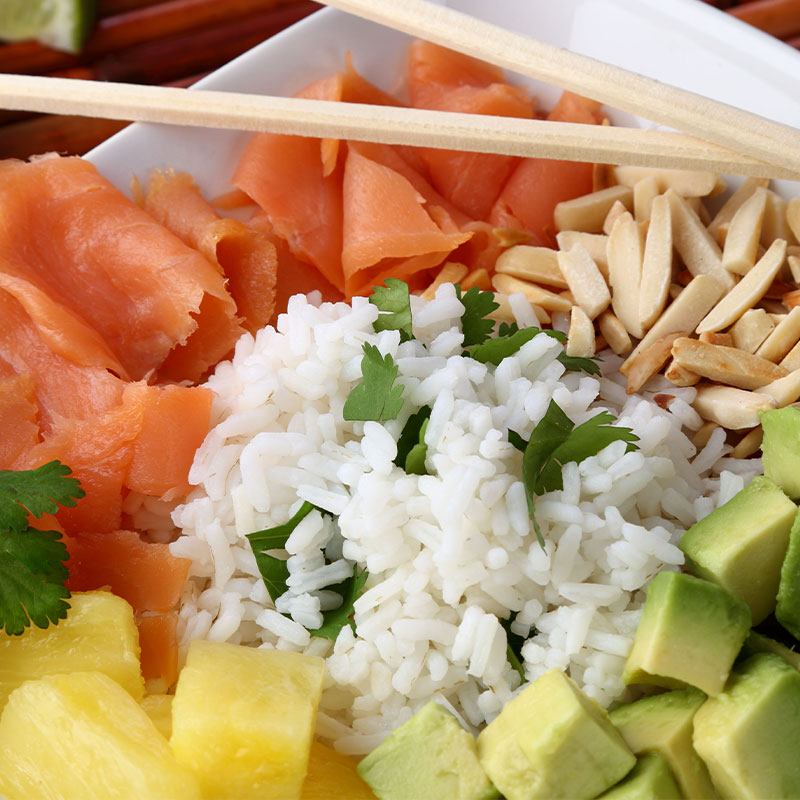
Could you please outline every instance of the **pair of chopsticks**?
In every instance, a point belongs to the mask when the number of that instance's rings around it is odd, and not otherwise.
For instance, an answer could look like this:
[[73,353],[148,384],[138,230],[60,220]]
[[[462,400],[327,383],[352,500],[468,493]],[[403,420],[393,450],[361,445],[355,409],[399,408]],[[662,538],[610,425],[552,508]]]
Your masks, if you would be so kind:
[[0,108],[139,121],[303,135],[596,162],[693,169],[800,180],[800,130],[512,32],[426,0],[322,0],[326,4],[523,74],[576,92],[681,131],[677,133],[410,109],[209,91],[16,75],[0,75]]

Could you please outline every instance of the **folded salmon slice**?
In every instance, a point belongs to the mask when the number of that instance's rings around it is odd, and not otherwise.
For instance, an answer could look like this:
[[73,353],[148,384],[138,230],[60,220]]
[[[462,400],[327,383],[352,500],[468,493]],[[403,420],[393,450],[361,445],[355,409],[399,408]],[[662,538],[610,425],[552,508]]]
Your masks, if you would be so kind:
[[[226,290],[223,277],[204,257],[178,239],[101,176],[91,164],[79,158],[46,157],[32,162],[5,161],[0,164],[0,271],[28,281],[92,326],[134,380],[161,366],[174,348],[186,351],[168,371],[169,378],[195,380],[230,351],[242,330],[236,318],[235,304]],[[207,326],[214,329],[214,338],[193,335]]]
[[0,429],[4,433],[0,437],[0,470],[13,469],[39,440],[38,405],[35,398],[33,381],[27,373],[0,378]]

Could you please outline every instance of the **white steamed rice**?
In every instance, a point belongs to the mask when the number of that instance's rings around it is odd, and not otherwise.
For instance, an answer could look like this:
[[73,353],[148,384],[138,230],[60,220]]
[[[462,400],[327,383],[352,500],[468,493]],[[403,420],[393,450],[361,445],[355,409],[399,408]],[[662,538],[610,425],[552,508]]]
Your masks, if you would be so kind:
[[[641,611],[645,585],[659,570],[679,568],[684,559],[676,544],[683,530],[737,492],[760,468],[759,460],[733,461],[720,430],[699,453],[687,435],[703,423],[690,406],[695,391],[654,379],[644,396],[626,396],[616,357],[605,352],[601,379],[565,370],[556,359],[562,345],[540,334],[496,367],[462,356],[461,305],[449,283],[429,302],[412,297],[415,340],[401,344],[398,331],[372,332],[379,311],[364,298],[318,306],[304,296],[294,296],[277,326],[240,339],[233,360],[219,365],[207,384],[214,392],[215,425],[195,459],[190,478],[198,487],[172,515],[182,534],[171,546],[174,554],[192,559],[191,579],[182,605],[180,632],[184,649],[194,637],[311,653],[327,658],[327,677],[319,714],[319,734],[345,753],[366,753],[434,696],[476,728],[493,718],[522,682],[506,658],[506,634],[497,619],[517,613],[511,630],[526,639],[521,656],[528,681],[554,667],[563,669],[605,707],[624,695],[621,673]],[[613,443],[594,457],[563,467],[563,489],[538,497],[535,510],[546,542],[542,550],[533,532],[521,479],[521,455],[507,440],[509,428],[528,438],[553,398],[577,425],[606,408],[639,436],[639,451],[625,454],[625,443]],[[362,345],[368,341],[397,362],[405,403],[399,418],[386,423],[344,421],[341,408],[361,376]],[[299,524],[287,543],[290,587],[273,608],[245,534],[287,522],[304,499],[335,514],[339,523],[315,510]],[[355,604],[355,631],[345,626],[334,643],[308,634],[340,597],[325,589],[352,575],[354,562],[370,572],[364,592]],[[393,464],[399,435],[408,416],[425,403],[433,408],[425,436],[428,476],[409,475]],[[521,326],[530,323],[527,304],[513,304]],[[128,509],[153,519],[156,528],[159,508]]]

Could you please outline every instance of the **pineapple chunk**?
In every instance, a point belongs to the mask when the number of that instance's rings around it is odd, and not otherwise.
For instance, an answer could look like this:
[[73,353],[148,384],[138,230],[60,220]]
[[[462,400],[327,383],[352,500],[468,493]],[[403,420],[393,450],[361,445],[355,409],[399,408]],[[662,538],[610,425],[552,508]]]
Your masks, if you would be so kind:
[[102,672],[117,682],[138,701],[144,695],[144,682],[141,674],[139,641],[132,608],[125,600],[108,592],[96,591],[72,594],[67,618],[45,629],[32,627],[20,636],[10,636],[0,631],[0,711],[5,704],[10,693],[25,681],[54,674],[88,670]]
[[303,786],[301,800],[377,800],[369,787],[357,773],[358,760],[339,753],[315,741],[311,746],[308,773]]
[[321,658],[271,649],[256,649],[230,644],[196,640],[191,643],[185,666],[179,675],[173,706],[171,745],[178,761],[195,773],[206,796],[216,798],[299,800],[306,772],[324,671],[324,663]]
[[146,696],[141,700],[140,705],[153,722],[158,730],[166,739],[170,738],[172,730],[172,708],[173,696],[164,694],[152,694]]
[[0,719],[0,792],[12,800],[128,800],[143,798],[150,800],[199,800],[200,794],[196,779],[176,761],[166,740],[131,695],[102,672],[74,672],[26,682],[11,694]]

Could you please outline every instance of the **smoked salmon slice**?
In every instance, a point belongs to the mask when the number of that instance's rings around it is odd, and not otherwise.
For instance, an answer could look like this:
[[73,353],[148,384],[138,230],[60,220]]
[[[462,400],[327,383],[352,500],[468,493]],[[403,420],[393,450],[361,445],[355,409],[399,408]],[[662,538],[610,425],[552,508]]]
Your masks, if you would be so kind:
[[[236,308],[217,269],[197,252],[184,244],[97,173],[93,165],[79,158],[46,157],[31,162],[5,161],[0,164],[0,271],[28,281],[93,326],[130,376],[136,380],[159,368],[174,348],[189,350],[192,357],[177,360],[187,371],[180,375],[172,368],[169,378],[195,380],[231,350],[242,329],[236,318]],[[207,325],[215,330],[215,339],[202,341],[202,353],[193,340],[195,331]]]
[[27,373],[0,378],[0,429],[3,433],[0,437],[0,469],[6,470],[14,468],[19,461],[39,441],[38,406],[35,398],[33,381]]
[[147,613],[136,614],[135,619],[139,635],[141,668],[144,679],[149,682],[158,682],[157,687],[165,692],[178,678],[178,638],[177,633],[178,613],[174,611],[161,614]]

